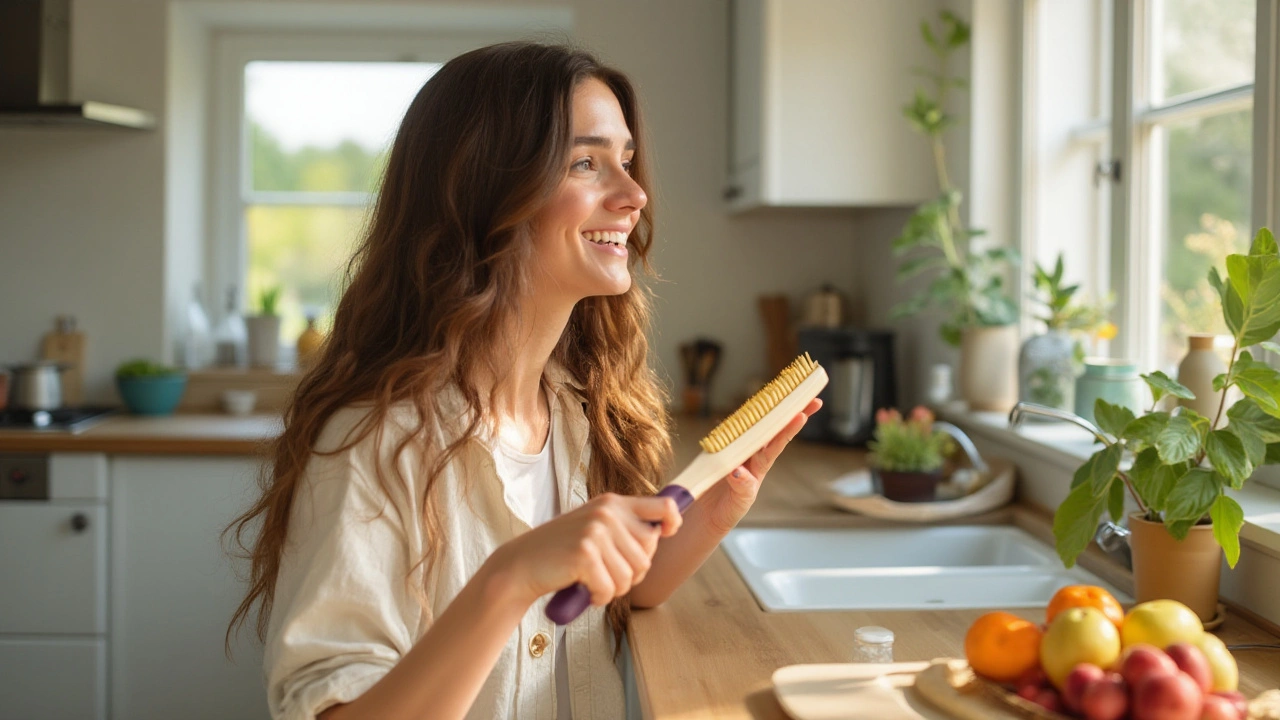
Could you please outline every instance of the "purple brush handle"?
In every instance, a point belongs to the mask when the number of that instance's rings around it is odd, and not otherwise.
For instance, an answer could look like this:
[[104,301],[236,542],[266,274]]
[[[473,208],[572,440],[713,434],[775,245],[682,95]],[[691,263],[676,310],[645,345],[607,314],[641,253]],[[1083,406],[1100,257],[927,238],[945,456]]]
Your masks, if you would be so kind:
[[[546,607],[546,616],[558,625],[568,624],[582,613],[590,605],[590,592],[582,583],[576,583],[573,585],[562,589],[556,593]],[[693,503],[694,497],[689,491],[678,485],[667,485],[655,496],[672,498],[676,501],[678,509],[682,513]],[[650,523],[655,526],[660,523]]]

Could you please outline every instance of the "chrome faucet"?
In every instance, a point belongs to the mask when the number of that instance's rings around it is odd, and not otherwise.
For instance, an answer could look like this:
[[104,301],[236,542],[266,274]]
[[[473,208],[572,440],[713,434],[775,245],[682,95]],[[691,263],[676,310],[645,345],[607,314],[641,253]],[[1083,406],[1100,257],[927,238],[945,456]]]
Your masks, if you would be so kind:
[[1009,428],[1013,429],[1019,426],[1024,416],[1028,414],[1043,416],[1070,422],[1090,432],[1101,442],[1109,444],[1113,441],[1106,437],[1098,427],[1089,421],[1075,414],[1047,406],[1026,402],[1019,402],[1011,410],[1008,417]]
[[[1009,428],[1014,429],[1020,425],[1025,415],[1037,415],[1070,422],[1090,432],[1097,440],[1106,444],[1112,444],[1112,440],[1104,435],[1101,429],[1087,420],[1075,414],[1047,406],[1025,402],[1018,402],[1011,410],[1008,417]],[[1130,530],[1120,525],[1105,519],[1098,525],[1093,537],[1094,542],[1105,552],[1128,568],[1132,568],[1132,556],[1129,542]]]

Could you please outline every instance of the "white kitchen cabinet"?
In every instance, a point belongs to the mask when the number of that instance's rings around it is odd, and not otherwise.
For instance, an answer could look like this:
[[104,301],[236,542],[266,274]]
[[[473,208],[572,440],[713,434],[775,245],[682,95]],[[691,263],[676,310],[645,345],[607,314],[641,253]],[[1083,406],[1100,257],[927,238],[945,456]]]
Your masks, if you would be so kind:
[[233,661],[224,655],[224,631],[246,588],[235,573],[247,574],[247,563],[231,560],[221,545],[220,532],[255,499],[258,463],[255,459],[181,456],[113,456],[111,462],[112,547],[111,552],[111,717],[133,720],[209,720],[269,718],[262,671],[262,652],[254,633],[256,617],[251,618],[232,646]]
[[105,456],[89,454],[8,454],[0,455],[0,720],[100,720],[107,717],[107,556],[108,552],[107,465]]
[[928,139],[912,130],[901,112],[923,80],[911,71],[912,66],[933,67],[934,61],[919,33],[921,20],[937,21],[938,0],[731,0],[731,45],[730,166],[725,198],[732,211],[768,206],[815,207],[869,207],[910,206],[935,197],[938,192]]

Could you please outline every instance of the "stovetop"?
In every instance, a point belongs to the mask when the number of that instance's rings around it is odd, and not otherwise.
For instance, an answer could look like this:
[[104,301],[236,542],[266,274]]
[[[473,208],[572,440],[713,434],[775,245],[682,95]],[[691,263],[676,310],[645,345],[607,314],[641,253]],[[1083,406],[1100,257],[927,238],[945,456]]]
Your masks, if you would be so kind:
[[115,407],[104,407],[87,406],[62,408],[45,411],[32,411],[12,409],[0,410],[0,430],[24,430],[40,432],[63,432],[78,433],[99,422],[120,409]]

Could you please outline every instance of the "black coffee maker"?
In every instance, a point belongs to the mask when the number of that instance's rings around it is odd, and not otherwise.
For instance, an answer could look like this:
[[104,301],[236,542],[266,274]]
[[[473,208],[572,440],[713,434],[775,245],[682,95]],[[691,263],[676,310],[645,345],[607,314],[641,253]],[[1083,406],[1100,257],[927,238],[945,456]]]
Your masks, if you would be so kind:
[[798,339],[798,349],[823,366],[829,377],[829,383],[820,394],[824,406],[805,424],[798,436],[803,439],[863,447],[873,436],[876,409],[896,406],[896,379],[893,352],[893,334],[889,332],[851,328],[823,328],[813,327],[800,329]]

